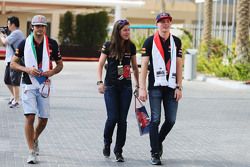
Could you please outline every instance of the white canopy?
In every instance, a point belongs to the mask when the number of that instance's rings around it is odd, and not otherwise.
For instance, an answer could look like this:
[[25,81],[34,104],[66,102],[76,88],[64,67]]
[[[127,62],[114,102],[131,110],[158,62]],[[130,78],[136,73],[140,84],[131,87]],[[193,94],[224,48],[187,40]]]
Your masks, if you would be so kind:
[[110,7],[120,5],[118,6],[127,7],[139,7],[145,4],[145,2],[141,0],[43,0],[39,1],[33,0],[0,0],[0,2],[5,2],[18,3],[22,3],[41,4],[46,4],[57,5],[82,6],[99,6]]

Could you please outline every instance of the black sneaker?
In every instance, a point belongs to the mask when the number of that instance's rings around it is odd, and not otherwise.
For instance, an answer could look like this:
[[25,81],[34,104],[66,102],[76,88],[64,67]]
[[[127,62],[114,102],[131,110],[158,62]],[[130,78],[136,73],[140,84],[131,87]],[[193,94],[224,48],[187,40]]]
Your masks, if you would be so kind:
[[106,157],[109,157],[110,155],[110,145],[104,145],[103,151],[103,155]]
[[154,165],[161,165],[161,161],[158,153],[154,153],[153,155],[152,153],[151,160],[151,164]]
[[116,158],[116,162],[124,162],[124,157],[123,159],[122,153],[115,153]]
[[162,143],[160,143],[159,150],[159,156],[161,159],[163,152],[163,147]]

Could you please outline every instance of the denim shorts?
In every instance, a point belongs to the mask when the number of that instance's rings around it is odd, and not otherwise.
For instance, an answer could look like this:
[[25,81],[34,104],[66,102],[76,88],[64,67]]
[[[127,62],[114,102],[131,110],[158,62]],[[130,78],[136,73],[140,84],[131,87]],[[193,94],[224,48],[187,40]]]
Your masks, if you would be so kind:
[[50,107],[49,98],[49,97],[46,98],[42,97],[39,91],[39,89],[25,90],[24,91],[24,87],[22,87],[22,104],[24,112],[24,115],[31,114],[37,114],[39,118],[49,118]]

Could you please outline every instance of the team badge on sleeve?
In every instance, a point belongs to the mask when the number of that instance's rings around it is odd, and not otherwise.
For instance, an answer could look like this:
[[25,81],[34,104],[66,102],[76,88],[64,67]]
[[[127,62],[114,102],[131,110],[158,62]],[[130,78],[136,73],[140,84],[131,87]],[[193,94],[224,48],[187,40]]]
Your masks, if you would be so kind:
[[141,54],[145,54],[146,52],[146,48],[142,48],[141,50]]
[[104,44],[102,47],[102,51],[105,51],[106,50],[106,46]]
[[178,55],[182,56],[182,49],[179,49]]
[[15,55],[18,55],[19,54],[19,50],[20,49],[16,48],[15,53]]

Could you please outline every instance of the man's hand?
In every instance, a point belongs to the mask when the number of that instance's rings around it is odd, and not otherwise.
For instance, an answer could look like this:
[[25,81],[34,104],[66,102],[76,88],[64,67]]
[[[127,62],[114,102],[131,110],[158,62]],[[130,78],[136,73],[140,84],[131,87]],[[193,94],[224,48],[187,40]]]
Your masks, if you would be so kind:
[[177,99],[175,100],[178,101],[182,98],[182,90],[176,89],[175,90],[175,96],[173,96]]
[[55,74],[53,70],[48,70],[50,71],[42,72],[41,75],[49,78],[50,77],[54,75]]
[[0,37],[4,37],[5,39],[6,35],[1,32],[0,33]]
[[1,32],[0,33],[0,37],[1,41],[5,47],[6,44],[6,38],[7,36]]
[[30,67],[32,68],[28,68],[27,73],[33,76],[41,76],[41,71],[40,71],[34,67]]

